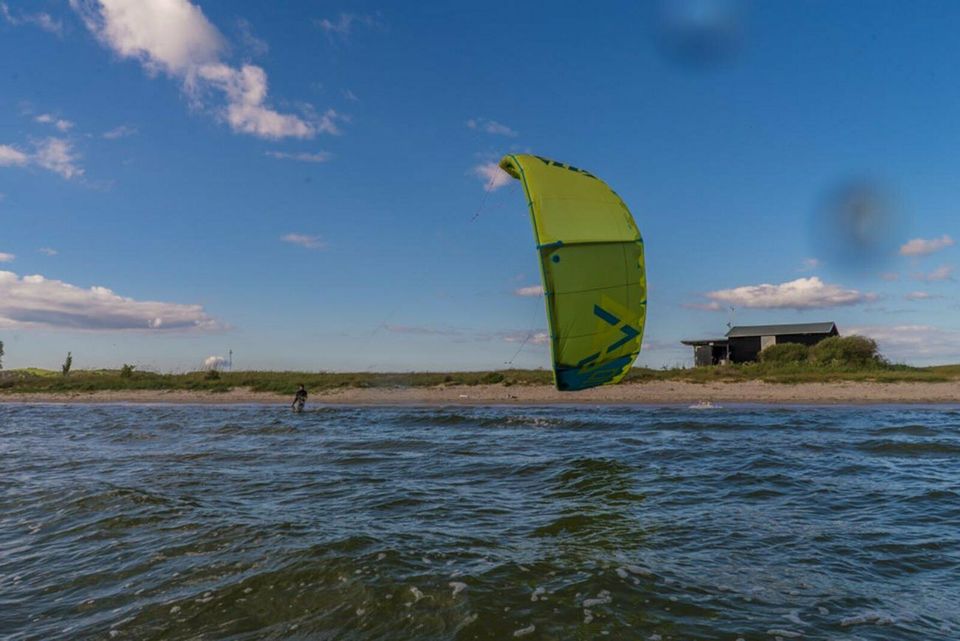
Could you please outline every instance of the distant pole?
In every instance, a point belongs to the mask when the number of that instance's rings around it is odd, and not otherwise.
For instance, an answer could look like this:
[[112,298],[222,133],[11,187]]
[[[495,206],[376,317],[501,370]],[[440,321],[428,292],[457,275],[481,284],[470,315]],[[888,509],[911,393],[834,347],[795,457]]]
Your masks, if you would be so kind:
[[229,358],[228,359],[228,367],[231,372],[232,370],[232,349],[230,349],[228,353]]

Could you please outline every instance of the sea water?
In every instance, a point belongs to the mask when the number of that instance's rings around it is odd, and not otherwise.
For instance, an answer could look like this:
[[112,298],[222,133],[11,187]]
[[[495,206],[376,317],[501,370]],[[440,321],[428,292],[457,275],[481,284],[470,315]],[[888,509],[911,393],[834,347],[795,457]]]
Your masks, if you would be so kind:
[[526,639],[765,640],[785,639],[960,640],[960,410],[922,407],[323,407],[295,416],[283,408],[244,406],[0,405],[0,640],[97,639]]

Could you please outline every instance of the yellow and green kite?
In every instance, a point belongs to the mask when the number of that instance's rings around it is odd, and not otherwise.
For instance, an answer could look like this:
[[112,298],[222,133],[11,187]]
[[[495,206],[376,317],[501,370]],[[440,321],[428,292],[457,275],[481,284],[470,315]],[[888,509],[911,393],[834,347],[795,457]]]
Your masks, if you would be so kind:
[[621,198],[602,181],[585,170],[534,155],[510,154],[500,160],[500,168],[521,182],[528,201],[539,254],[549,327],[555,383],[558,390],[571,391],[619,382],[629,370],[640,351],[645,320],[646,300],[646,281],[642,238],[634,220]]

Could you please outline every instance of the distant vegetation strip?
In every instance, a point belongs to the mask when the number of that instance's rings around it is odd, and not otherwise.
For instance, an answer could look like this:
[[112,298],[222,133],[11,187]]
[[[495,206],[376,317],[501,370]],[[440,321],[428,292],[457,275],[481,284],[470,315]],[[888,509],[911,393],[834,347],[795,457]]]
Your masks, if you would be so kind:
[[[0,393],[90,392],[124,390],[186,390],[226,392],[236,388],[246,388],[256,392],[268,392],[292,395],[301,382],[312,392],[345,388],[399,388],[494,384],[506,386],[552,385],[553,380],[551,371],[512,369],[482,372],[457,372],[367,373],[239,371],[233,372],[166,374],[136,371],[132,369],[110,370],[75,370],[64,376],[59,372],[31,368],[0,372]],[[960,379],[960,364],[920,368],[879,363],[856,366],[823,365],[806,362],[760,362],[712,367],[661,369],[634,368],[626,378],[626,382],[667,381],[682,381],[694,383],[760,381],[787,384],[850,381],[931,383]]]

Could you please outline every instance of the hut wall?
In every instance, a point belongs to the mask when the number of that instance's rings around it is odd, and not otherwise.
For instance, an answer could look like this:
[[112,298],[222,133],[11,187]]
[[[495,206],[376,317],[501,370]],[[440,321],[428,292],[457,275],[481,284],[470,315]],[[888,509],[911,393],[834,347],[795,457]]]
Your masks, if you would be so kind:
[[735,363],[752,362],[757,360],[760,351],[761,341],[760,336],[729,338],[730,356],[731,361]]
[[713,347],[710,345],[698,345],[694,347],[694,362],[696,367],[714,365],[715,363],[713,359]]

